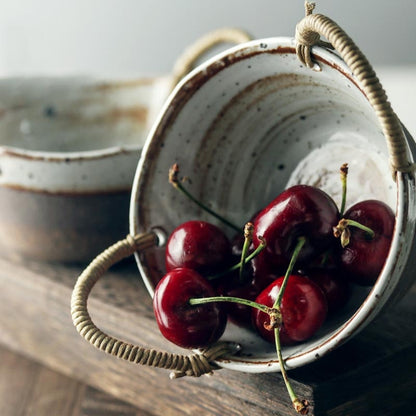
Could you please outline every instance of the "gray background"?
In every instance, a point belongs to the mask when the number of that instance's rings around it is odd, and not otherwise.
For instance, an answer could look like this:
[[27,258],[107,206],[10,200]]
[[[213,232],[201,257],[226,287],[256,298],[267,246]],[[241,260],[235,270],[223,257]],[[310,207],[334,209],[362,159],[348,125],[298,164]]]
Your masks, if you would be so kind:
[[[304,0],[213,0],[209,1],[195,0],[73,0],[69,1],[49,0],[0,0],[0,75],[97,73],[108,75],[145,75],[164,74],[170,71],[176,58],[192,41],[211,30],[225,26],[241,27],[257,38],[276,36],[293,36],[295,25],[304,16]],[[416,0],[317,0],[315,11],[329,16],[340,24],[357,43],[375,67],[384,66],[416,64],[416,26],[414,21],[416,14]]]

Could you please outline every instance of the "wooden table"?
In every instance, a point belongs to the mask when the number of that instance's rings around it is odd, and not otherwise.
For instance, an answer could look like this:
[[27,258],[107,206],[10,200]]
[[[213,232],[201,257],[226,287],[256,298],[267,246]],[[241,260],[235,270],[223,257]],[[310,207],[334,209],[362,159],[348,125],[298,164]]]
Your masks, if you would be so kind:
[[[79,381],[93,387],[95,391],[105,392],[139,410],[137,414],[149,415],[294,415],[279,373],[249,374],[222,369],[210,377],[170,379],[165,370],[137,366],[107,355],[95,349],[79,336],[72,324],[69,310],[72,287],[83,266],[50,265],[32,262],[23,262],[0,259],[0,342],[3,346],[62,374],[70,380]],[[416,286],[386,315],[381,316],[352,340],[315,363],[288,373],[298,393],[312,403],[310,415],[353,415],[382,414],[386,416],[412,414],[416,380],[416,339],[415,322]],[[96,323],[104,330],[127,341],[166,350],[171,348],[158,332],[152,310],[150,301],[133,260],[127,260],[112,269],[94,288],[90,301],[91,314]],[[106,415],[102,409],[99,415]]]
[[0,360],[1,364],[0,379],[0,415],[5,416],[89,416],[95,415],[104,416],[143,416],[147,414],[140,409],[92,387],[82,381],[66,376],[24,356],[9,350],[4,347],[0,347]]

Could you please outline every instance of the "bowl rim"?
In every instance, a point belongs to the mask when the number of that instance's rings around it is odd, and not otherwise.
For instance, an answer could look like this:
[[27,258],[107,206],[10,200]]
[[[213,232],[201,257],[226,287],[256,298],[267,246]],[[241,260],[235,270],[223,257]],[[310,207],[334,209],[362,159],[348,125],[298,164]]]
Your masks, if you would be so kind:
[[[103,87],[108,88],[112,86],[118,88],[148,86],[166,82],[171,76],[167,74],[163,75],[145,75],[136,77],[128,76],[101,75],[95,74],[88,75],[84,74],[78,74],[70,75],[42,74],[31,76],[0,76],[0,83],[5,84],[11,81],[16,81],[35,82],[41,80],[55,82],[74,82],[79,85]],[[115,156],[120,154],[137,152],[142,149],[142,145],[138,144],[113,145],[105,147],[87,150],[78,150],[65,152],[44,150],[32,150],[10,144],[0,144],[0,156],[5,156],[23,159],[28,159],[40,161],[51,161],[55,162],[66,161],[80,161],[97,159]]]
[[[371,289],[363,302],[348,320],[316,345],[308,348],[302,352],[297,352],[290,356],[285,356],[285,365],[289,368],[299,367],[317,360],[345,342],[364,328],[376,315],[382,308],[390,295],[396,287],[399,279],[398,274],[391,273],[395,266],[396,257],[392,255],[405,244],[402,237],[407,224],[405,215],[409,210],[409,199],[405,196],[410,194],[415,176],[398,172],[396,178],[397,197],[396,202],[396,218],[395,229],[389,255],[381,273],[376,283]],[[164,136],[172,117],[172,113],[169,109],[180,91],[187,88],[188,84],[192,84],[192,80],[206,72],[208,68],[213,67],[216,61],[221,60],[232,54],[237,54],[240,60],[247,58],[253,48],[260,51],[265,51],[269,48],[289,47],[295,49],[295,39],[291,37],[271,37],[273,38],[258,39],[236,46],[216,55],[198,66],[180,81],[165,102],[146,139],[137,168],[133,183],[129,218],[131,235],[135,235],[140,231],[137,206],[143,182],[143,173],[146,168],[146,156],[153,143],[153,138],[158,135]],[[248,372],[269,372],[280,371],[280,365],[277,358],[268,361],[247,359],[238,355],[231,355],[215,362],[221,367]],[[354,78],[350,70],[337,53],[319,46],[313,46],[313,54],[322,64],[329,64],[344,76],[353,81],[359,90],[364,94]],[[150,281],[142,264],[139,253],[135,253],[136,262],[144,283],[150,295],[153,296],[153,285]],[[196,88],[188,88],[186,98],[182,97],[181,106],[192,97]],[[415,205],[415,197],[410,201]]]
[[81,151],[60,152],[54,151],[47,151],[31,150],[9,145],[0,145],[0,156],[4,156],[26,160],[40,161],[57,162],[80,161],[99,159],[110,157],[117,155],[126,153],[139,152],[141,148],[141,145],[132,144],[127,145],[107,147],[100,149]]

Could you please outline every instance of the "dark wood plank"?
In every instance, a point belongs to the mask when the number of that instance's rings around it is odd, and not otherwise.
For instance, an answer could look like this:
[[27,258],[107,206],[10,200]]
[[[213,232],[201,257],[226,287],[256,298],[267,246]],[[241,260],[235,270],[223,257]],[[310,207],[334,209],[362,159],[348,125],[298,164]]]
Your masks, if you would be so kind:
[[143,410],[138,409],[127,403],[116,399],[101,391],[88,386],[87,385],[80,411],[80,416],[155,416]]
[[91,416],[154,416],[131,405],[94,388],[86,385],[81,382],[54,371],[0,346],[0,360],[1,364],[0,375],[0,415],[5,416]]
[[32,415],[50,415],[54,414],[64,416],[74,416],[80,414],[80,403],[84,394],[85,386],[70,378],[66,377],[25,358],[4,349],[0,349],[1,368],[0,375],[0,414],[9,416]]
[[[187,378],[170,381],[166,371],[136,366],[109,356],[96,350],[81,338],[73,328],[69,313],[69,303],[73,285],[83,267],[30,263],[18,264],[0,258],[0,342],[7,346],[75,379],[81,380],[150,414],[185,415],[293,415],[280,374],[243,374],[224,369],[216,372],[213,377]],[[350,342],[314,364],[298,370],[292,370],[290,374],[296,389],[312,403],[311,414],[325,414],[337,416],[344,409],[358,409],[364,413],[374,408],[374,402],[381,400],[385,409],[404,410],[409,400],[409,388],[414,386],[416,376],[407,369],[404,360],[399,361],[399,366],[395,367],[396,357],[407,355],[408,363],[414,355],[416,336],[413,326],[416,315],[414,308],[416,298],[414,289],[389,315],[381,317]],[[128,341],[163,349],[170,348],[157,330],[150,302],[134,263],[127,261],[110,271],[94,289],[90,302],[91,315],[103,329]],[[398,407],[393,399],[384,393],[393,386],[401,394]],[[366,395],[373,398],[369,401],[365,399]]]
[[[9,347],[38,360],[64,374],[87,381],[91,385],[151,413],[178,415],[192,415],[198,412],[215,415],[237,415],[254,414],[259,411],[266,415],[282,414],[292,410],[284,390],[284,386],[279,374],[255,375],[242,378],[240,373],[222,370],[212,377],[189,378],[170,381],[167,371],[144,367],[138,367],[106,355],[92,347],[81,338],[73,327],[69,313],[69,303],[73,285],[82,268],[49,267],[43,264],[33,263],[22,265],[15,264],[13,276],[8,270],[11,264],[0,260],[0,281],[4,282],[5,291],[0,291],[1,341]],[[135,266],[127,262],[109,273],[103,281],[99,283],[90,300],[90,313],[104,330],[129,341],[153,347],[167,349],[167,343],[158,332],[151,307],[151,301],[144,289]],[[259,395],[259,384],[264,384]],[[227,379],[221,376],[227,372]],[[275,402],[276,393],[279,400]]]
[[0,356],[1,367],[0,376],[0,415],[23,415],[26,407],[29,403],[35,381],[37,376],[38,366],[34,363],[28,360],[22,360],[16,355],[6,350],[0,349]]

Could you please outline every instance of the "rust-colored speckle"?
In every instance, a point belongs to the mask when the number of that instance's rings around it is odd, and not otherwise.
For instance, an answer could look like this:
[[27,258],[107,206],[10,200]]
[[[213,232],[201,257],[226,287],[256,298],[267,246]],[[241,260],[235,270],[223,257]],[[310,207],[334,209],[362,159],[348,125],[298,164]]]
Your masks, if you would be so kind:
[[125,118],[143,122],[147,120],[148,113],[148,109],[146,107],[136,106],[137,107],[122,108],[118,108],[114,109],[106,115],[103,115],[103,117],[106,121],[117,120]]
[[149,86],[155,83],[156,78],[142,78],[130,80],[121,81],[113,82],[103,82],[96,85],[88,88],[94,91],[108,91],[126,88],[136,87],[143,86]]

